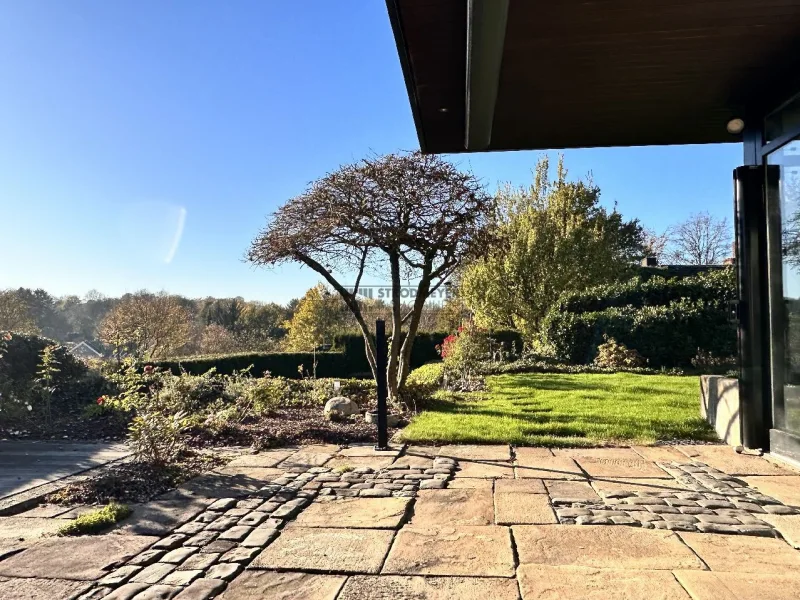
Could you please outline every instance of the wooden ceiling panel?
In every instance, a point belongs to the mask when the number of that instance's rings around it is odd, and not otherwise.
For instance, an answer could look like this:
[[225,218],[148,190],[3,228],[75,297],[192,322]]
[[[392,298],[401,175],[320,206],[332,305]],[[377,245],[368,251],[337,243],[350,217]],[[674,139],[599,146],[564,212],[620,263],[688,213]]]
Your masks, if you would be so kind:
[[[676,144],[738,141],[724,130],[728,119],[768,106],[796,84],[795,75],[800,75],[800,0],[510,0],[490,149],[536,149],[597,146]],[[416,115],[422,149],[431,152],[464,152],[466,56],[466,0],[386,0],[399,10],[410,66],[404,74],[416,91]]]

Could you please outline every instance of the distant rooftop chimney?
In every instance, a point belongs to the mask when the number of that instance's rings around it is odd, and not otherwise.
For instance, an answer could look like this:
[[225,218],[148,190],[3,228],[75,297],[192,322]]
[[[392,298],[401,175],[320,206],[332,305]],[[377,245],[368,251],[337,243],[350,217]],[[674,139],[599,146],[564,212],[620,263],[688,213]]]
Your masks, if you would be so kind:
[[641,266],[646,267],[654,267],[658,266],[658,261],[656,257],[651,256],[647,256],[641,260]]

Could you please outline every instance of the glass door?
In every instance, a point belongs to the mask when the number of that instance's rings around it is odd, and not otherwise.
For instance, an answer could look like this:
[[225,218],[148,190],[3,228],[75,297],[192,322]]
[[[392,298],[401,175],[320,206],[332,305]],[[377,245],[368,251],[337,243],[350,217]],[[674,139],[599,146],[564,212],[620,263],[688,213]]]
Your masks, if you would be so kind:
[[766,207],[768,218],[770,277],[771,346],[773,413],[773,430],[771,438],[774,451],[796,457],[800,456],[800,140],[796,139],[785,144],[767,155]]

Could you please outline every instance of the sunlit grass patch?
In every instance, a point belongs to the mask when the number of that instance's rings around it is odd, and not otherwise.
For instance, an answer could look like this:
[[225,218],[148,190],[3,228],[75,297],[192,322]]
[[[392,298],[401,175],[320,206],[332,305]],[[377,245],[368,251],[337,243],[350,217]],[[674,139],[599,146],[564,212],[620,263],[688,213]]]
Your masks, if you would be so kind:
[[627,373],[607,374],[561,374],[531,373],[487,377],[487,391],[465,394],[439,392],[436,400],[427,410],[416,416],[401,433],[403,441],[433,443],[509,443],[518,445],[575,446],[622,443],[651,444],[658,441],[683,440],[717,440],[714,430],[699,416],[699,379],[695,376],[644,375]]

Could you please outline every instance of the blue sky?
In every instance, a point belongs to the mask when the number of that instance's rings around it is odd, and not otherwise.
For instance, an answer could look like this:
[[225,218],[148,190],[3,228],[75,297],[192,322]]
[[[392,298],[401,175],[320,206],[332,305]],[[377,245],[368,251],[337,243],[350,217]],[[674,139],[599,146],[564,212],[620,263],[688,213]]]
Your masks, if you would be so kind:
[[[418,148],[414,128],[384,2],[347,0],[215,1],[0,0],[0,236],[0,287],[42,287],[55,294],[79,294],[94,288],[110,296],[145,288],[194,296],[242,296],[248,299],[285,302],[318,282],[316,274],[290,266],[275,271],[255,270],[241,260],[248,245],[271,211],[323,173],[368,154]],[[608,205],[616,201],[621,212],[659,230],[701,209],[732,218],[731,170],[742,162],[740,145],[567,150],[565,163],[574,177],[592,171]],[[453,157],[495,189],[498,182],[527,183],[538,153],[516,152]]]

